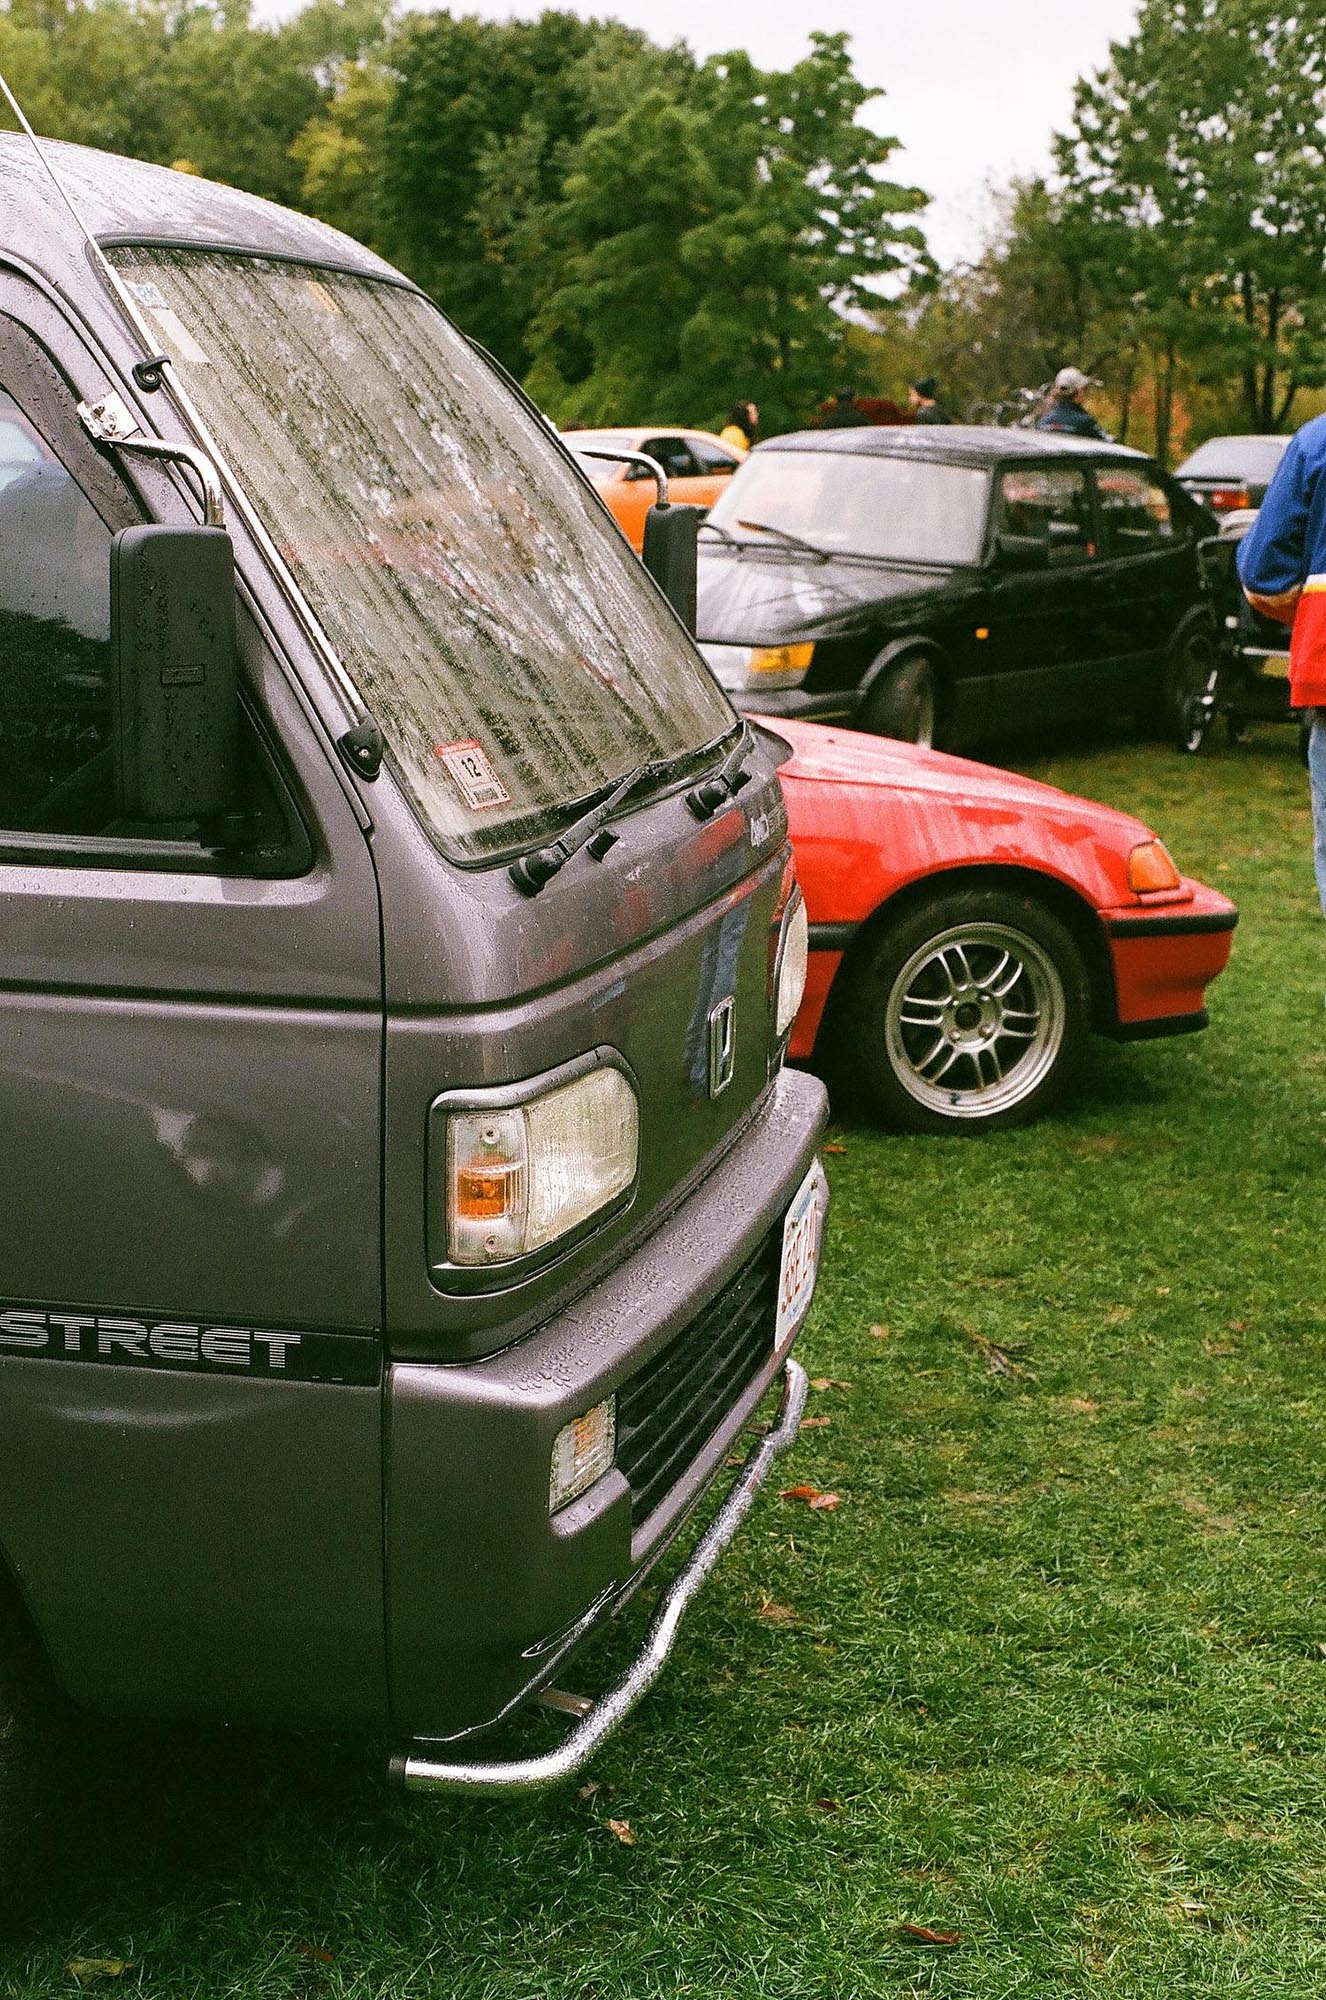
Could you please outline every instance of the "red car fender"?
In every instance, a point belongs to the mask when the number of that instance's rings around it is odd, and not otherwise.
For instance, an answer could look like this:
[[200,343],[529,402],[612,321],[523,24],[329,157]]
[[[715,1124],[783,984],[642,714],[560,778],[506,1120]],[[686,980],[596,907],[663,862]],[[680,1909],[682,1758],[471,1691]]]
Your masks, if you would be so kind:
[[[807,987],[790,1046],[793,1057],[809,1057],[845,949],[858,926],[913,886],[977,867],[1038,876],[1070,893],[1099,928],[1117,993],[1117,1015],[1100,1024],[1119,1032],[1172,1019],[1197,1026],[1203,987],[1227,962],[1235,913],[1228,900],[1190,880],[1163,894],[1138,897],[1127,886],[1128,855],[1134,846],[1155,838],[1150,829],[1130,816],[1021,777],[885,739],[780,720],[775,726],[797,752],[781,771],[797,868],[813,932]],[[1157,931],[1153,920],[1167,916],[1170,922]],[[1164,1032],[1158,1024],[1131,1032]],[[1196,921],[1175,927],[1186,912]]]

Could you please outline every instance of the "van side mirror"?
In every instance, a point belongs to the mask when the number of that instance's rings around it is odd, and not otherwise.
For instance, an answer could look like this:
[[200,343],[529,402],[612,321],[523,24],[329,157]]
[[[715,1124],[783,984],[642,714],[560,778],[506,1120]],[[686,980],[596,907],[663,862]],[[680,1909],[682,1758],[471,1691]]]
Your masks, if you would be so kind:
[[995,535],[995,557],[998,564],[1007,569],[1028,571],[1043,569],[1049,566],[1049,541],[1038,536],[1000,532]]
[[668,599],[687,630],[694,636],[697,620],[698,528],[705,515],[705,509],[688,505],[655,503],[646,516],[642,554],[645,567]]
[[110,579],[112,734],[116,805],[121,818],[146,823],[195,822],[230,810],[236,801],[239,715],[234,556],[229,534],[221,527],[148,524],[125,529],[113,538]]

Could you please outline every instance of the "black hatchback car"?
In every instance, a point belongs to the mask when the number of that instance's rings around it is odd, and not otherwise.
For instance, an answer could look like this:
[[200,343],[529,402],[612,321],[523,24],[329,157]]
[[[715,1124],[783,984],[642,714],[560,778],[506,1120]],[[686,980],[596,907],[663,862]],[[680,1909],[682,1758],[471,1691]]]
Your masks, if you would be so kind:
[[784,717],[845,720],[863,729],[924,744],[964,748],[1025,726],[1132,710],[1149,724],[1180,734],[1191,697],[1207,684],[1217,634],[1196,551],[1215,530],[1214,518],[1147,457],[1118,445],[1005,429],[954,426],[795,433],[760,444],[743,464],[701,530],[698,638],[710,667],[741,708]]

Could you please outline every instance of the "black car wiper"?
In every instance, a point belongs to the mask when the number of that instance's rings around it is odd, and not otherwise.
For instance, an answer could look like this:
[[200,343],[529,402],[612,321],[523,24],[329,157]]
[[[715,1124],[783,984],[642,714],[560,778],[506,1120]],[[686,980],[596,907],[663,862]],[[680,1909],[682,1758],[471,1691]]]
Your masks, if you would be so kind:
[[737,547],[743,546],[730,532],[726,527],[721,524],[713,522],[711,518],[707,518],[699,524],[698,533],[710,532],[721,537],[723,541],[732,546]]
[[755,739],[748,725],[743,721],[738,741],[718,769],[687,793],[686,802],[698,820],[707,820],[751,780],[751,774],[742,768],[755,748]]
[[625,802],[630,793],[658,767],[643,763],[632,768],[604,789],[597,803],[573,822],[554,843],[533,850],[511,863],[508,872],[515,885],[528,895],[537,895],[577,852],[588,846],[596,859],[602,860],[618,837],[609,830],[607,823]]
[[788,530],[770,523],[739,519],[736,526],[753,531],[772,535],[784,543],[827,560],[834,553]]

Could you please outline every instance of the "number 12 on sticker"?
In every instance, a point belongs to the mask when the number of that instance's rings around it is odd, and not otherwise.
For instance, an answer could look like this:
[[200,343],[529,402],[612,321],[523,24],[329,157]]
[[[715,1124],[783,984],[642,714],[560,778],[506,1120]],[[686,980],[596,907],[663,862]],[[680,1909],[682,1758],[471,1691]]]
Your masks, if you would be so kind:
[[480,811],[509,802],[510,795],[498,777],[486,753],[476,740],[468,739],[436,746],[435,754],[445,767],[471,810]]

